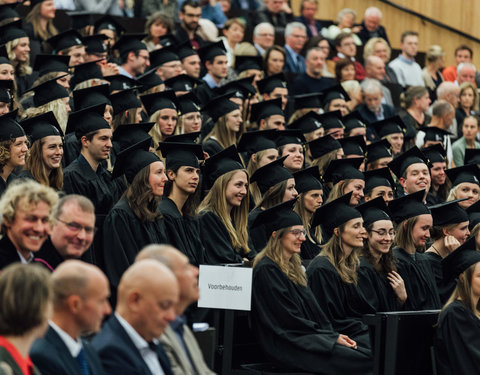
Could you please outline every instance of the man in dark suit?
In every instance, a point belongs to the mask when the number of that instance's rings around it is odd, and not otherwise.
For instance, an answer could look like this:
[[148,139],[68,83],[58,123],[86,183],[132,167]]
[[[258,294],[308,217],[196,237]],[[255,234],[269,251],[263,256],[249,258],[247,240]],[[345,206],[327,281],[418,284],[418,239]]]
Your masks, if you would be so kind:
[[364,19],[361,24],[362,29],[357,34],[364,46],[370,38],[378,37],[383,39],[389,44],[390,44],[384,27],[380,25],[382,17],[382,13],[379,8],[374,7],[370,7],[365,10]]
[[256,13],[256,19],[255,24],[258,24],[262,22],[267,22],[273,25],[275,29],[275,33],[278,35],[283,35],[287,24],[294,20],[293,14],[285,12],[285,5],[283,0],[265,0],[265,9],[261,10]]
[[302,23],[306,26],[307,32],[307,37],[310,38],[315,36],[320,35],[321,31],[323,27],[329,27],[330,23],[317,20],[315,17],[318,7],[318,0],[302,0],[300,11],[301,15],[297,19],[297,21]]
[[135,263],[124,272],[119,284],[116,311],[104,325],[101,331],[92,342],[100,357],[105,370],[108,374],[153,375],[159,374],[172,375],[169,361],[157,338],[162,335],[167,327],[175,318],[175,308],[179,299],[179,292],[178,285],[175,275],[165,266],[154,260],[142,260]]
[[59,265],[52,276],[54,294],[53,299],[53,314],[49,328],[44,338],[37,340],[32,347],[30,355],[33,362],[39,369],[43,375],[105,375],[100,359],[90,344],[82,340],[81,336],[99,331],[103,318],[112,312],[108,300],[110,292],[107,278],[98,267],[76,260],[68,260]]

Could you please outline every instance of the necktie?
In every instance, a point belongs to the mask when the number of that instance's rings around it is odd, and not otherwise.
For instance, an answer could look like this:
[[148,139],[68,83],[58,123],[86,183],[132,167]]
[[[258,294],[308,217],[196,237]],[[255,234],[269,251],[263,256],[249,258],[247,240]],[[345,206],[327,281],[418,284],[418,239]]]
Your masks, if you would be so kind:
[[186,344],[184,337],[184,328],[183,324],[185,323],[185,319],[182,317],[178,317],[180,324],[173,329],[177,332],[177,333],[181,341],[181,343],[190,362],[191,363],[194,374],[196,375],[197,373],[193,360],[189,351]]
[[88,365],[83,348],[81,350],[76,358],[77,361],[80,367],[82,375],[90,375],[89,368],[88,370]]

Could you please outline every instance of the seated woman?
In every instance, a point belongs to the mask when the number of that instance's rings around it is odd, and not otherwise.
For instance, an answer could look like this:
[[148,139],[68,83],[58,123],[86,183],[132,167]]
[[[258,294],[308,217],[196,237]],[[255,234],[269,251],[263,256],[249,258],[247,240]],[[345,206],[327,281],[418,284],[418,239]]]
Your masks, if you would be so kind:
[[153,12],[155,13],[148,12],[149,16],[145,23],[145,28],[144,32],[148,35],[142,40],[145,44],[149,52],[157,49],[162,48],[160,42],[162,37],[173,32],[174,30],[174,22],[172,18],[163,12],[159,11]]
[[249,248],[247,227],[248,219],[248,190],[249,180],[248,175],[241,162],[235,146],[231,146],[206,160],[204,172],[210,190],[196,211],[200,215],[200,235],[205,251],[205,264],[216,265],[226,263],[242,263],[244,259],[253,259],[256,253]]
[[378,311],[393,311],[398,309],[404,305],[407,299],[406,289],[402,277],[398,274],[394,256],[391,249],[395,235],[395,231],[385,202],[382,197],[378,197],[356,207],[362,214],[367,235],[361,254],[360,261],[360,265],[358,269],[359,281],[359,287],[370,303]]
[[389,208],[396,227],[396,233],[393,251],[394,255],[397,259],[397,264],[398,272],[404,281],[408,298],[405,304],[405,309],[418,311],[416,310],[438,309],[441,305],[440,299],[435,279],[435,275],[430,263],[426,255],[419,251],[425,247],[427,241],[430,237],[430,229],[433,224],[432,216],[429,210],[423,202],[425,189],[394,200],[389,203]]
[[[324,135],[324,130],[319,119],[320,115],[313,111],[309,111],[304,115],[288,125],[287,129],[290,130],[296,129],[301,131],[307,143],[320,138]],[[310,163],[312,159],[310,152],[307,148],[307,152],[305,156],[306,162]]]
[[200,240],[200,230],[198,222],[194,216],[200,200],[201,187],[200,180],[200,165],[199,160],[205,159],[201,145],[185,143],[174,143],[162,142],[159,147],[165,160],[168,180],[165,187],[165,193],[159,205],[159,209],[163,216],[168,238],[167,242],[183,252],[189,259],[190,263],[197,266],[204,263],[204,253],[203,246]]
[[394,195],[395,183],[390,172],[389,168],[381,168],[379,169],[371,170],[364,173],[365,182],[364,195],[364,201],[367,202],[378,197],[382,197],[387,204],[394,199]]
[[178,118],[177,125],[175,128],[175,134],[185,134],[197,132],[201,131],[202,125],[202,116],[200,110],[198,100],[193,93],[189,93],[177,97],[178,111]]
[[[476,115],[478,115],[479,105],[479,95],[475,85],[470,82],[463,82],[460,86],[460,91],[459,102],[458,106],[455,111],[455,117],[457,121],[457,126],[461,127],[466,117]],[[458,134],[459,136],[463,134]]]
[[467,198],[469,199],[459,202],[460,206],[465,209],[479,200],[480,184],[480,170],[477,165],[473,164],[455,168],[448,169],[445,171],[452,187],[448,195],[447,200],[448,201],[459,199]]
[[359,135],[363,135],[365,142],[367,141],[366,136],[366,125],[358,111],[352,111],[347,115],[342,118],[342,122],[343,122],[345,127],[344,132],[344,136],[349,137]]
[[355,34],[361,30],[361,26],[354,26],[357,14],[355,10],[348,8],[343,8],[337,15],[337,25],[332,25],[327,28],[323,28],[321,31],[322,36],[332,41],[342,32],[348,33],[352,33],[354,41],[357,46],[361,46],[362,42],[360,38]]
[[314,166],[294,173],[295,187],[299,195],[294,208],[295,212],[301,217],[303,225],[306,231],[306,240],[302,243],[301,252],[301,256],[302,260],[313,259],[320,251],[320,246],[323,240],[320,226],[312,226],[313,216],[316,211],[323,203],[323,186],[320,181],[320,175],[317,167]]
[[339,141],[330,135],[327,135],[307,143],[307,153],[311,155],[312,160],[311,165],[315,166],[319,169],[320,175],[323,176],[328,166],[333,160],[342,159],[344,155],[342,147]]
[[263,212],[258,216],[256,223],[268,223],[268,243],[255,260],[253,272],[252,303],[252,313],[262,348],[282,368],[316,373],[320,370],[325,374],[337,374],[344,373],[367,374],[372,372],[372,364],[367,351],[346,335],[335,332],[307,285],[306,276],[301,266],[300,253],[301,244],[305,239],[306,233],[300,217],[291,210],[295,201],[288,201]]
[[348,159],[333,160],[327,168],[323,177],[325,182],[330,184],[329,194],[328,196],[327,203],[332,201],[352,191],[350,205],[355,206],[359,204],[364,195],[365,180],[363,172],[358,171],[360,166],[364,160],[363,158],[350,158]]
[[459,206],[459,200],[457,200],[443,203],[429,207],[433,218],[433,226],[430,231],[433,242],[431,246],[426,250],[425,254],[430,262],[435,275],[437,286],[442,304],[446,302],[456,285],[451,281],[447,283],[443,276],[441,263],[443,258],[444,259],[466,241],[470,234],[469,227],[469,220],[467,212]]
[[480,149],[480,143],[475,139],[480,129],[478,116],[472,115],[467,115],[461,124],[462,133],[463,135],[452,144],[453,159],[455,166],[459,167],[465,165],[465,154],[467,149]]
[[395,117],[373,123],[369,127],[373,128],[380,139],[386,139],[390,144],[392,148],[392,153],[394,157],[402,153],[405,148],[404,145],[405,125],[399,116],[395,116]]
[[434,342],[437,370],[439,375],[455,374],[462,375],[472,374],[472,369],[476,369],[480,364],[480,355],[477,349],[480,344],[480,312],[478,308],[480,293],[477,280],[480,276],[480,252],[476,251],[474,241],[468,241],[444,260],[444,271],[449,280],[456,281],[456,286],[452,294],[444,306],[440,314]]
[[285,130],[281,131],[277,131],[276,145],[279,153],[279,157],[286,157],[284,160],[284,167],[292,173],[299,171],[303,168],[305,159],[304,154],[304,150],[303,146],[305,142],[302,132],[298,130]]
[[57,34],[58,32],[53,22],[56,15],[56,9],[54,0],[42,0],[38,1],[33,1],[31,4],[32,6],[25,18],[25,29],[32,42],[32,55],[33,59],[40,53],[43,51],[43,42]]
[[406,142],[406,149],[413,145],[412,139],[413,141],[419,129],[428,125],[432,118],[426,114],[431,102],[428,90],[422,86],[410,86],[405,92],[401,94],[402,110],[399,114],[406,127],[405,137],[408,142]]
[[63,133],[52,111],[45,114],[23,120],[20,124],[24,129],[29,139],[31,146],[26,159],[26,164],[24,170],[19,173],[18,177],[23,178],[30,178],[42,184],[53,188],[58,191],[62,190],[63,186],[63,173],[61,164],[63,153]]
[[447,168],[446,152],[440,143],[423,149],[421,151],[430,162],[429,166],[431,178],[431,185],[426,198],[427,205],[433,205],[445,202],[447,199],[450,184],[446,180],[446,174],[445,172]]
[[105,263],[105,271],[113,288],[117,287],[123,272],[133,263],[138,252],[145,246],[152,243],[165,243],[167,239],[164,221],[158,207],[160,199],[163,195],[165,184],[168,180],[165,171],[164,164],[155,154],[148,151],[151,141],[150,137],[130,147],[120,153],[117,157],[113,174],[115,178],[124,175],[129,186],[123,196],[115,205],[107,215],[103,225],[103,259]]
[[366,171],[384,168],[388,167],[388,163],[393,160],[390,143],[385,139],[369,144],[366,148],[366,162],[365,160],[366,167]]
[[359,287],[358,281],[359,251],[363,246],[363,239],[366,234],[361,213],[349,205],[352,193],[347,194],[320,207],[314,214],[313,225],[321,224],[326,235],[331,237],[323,247],[319,255],[313,259],[307,269],[308,283],[318,303],[330,321],[334,329],[344,333],[365,347],[370,347],[367,324],[363,323],[362,316],[366,314],[375,313],[375,307],[371,305]]

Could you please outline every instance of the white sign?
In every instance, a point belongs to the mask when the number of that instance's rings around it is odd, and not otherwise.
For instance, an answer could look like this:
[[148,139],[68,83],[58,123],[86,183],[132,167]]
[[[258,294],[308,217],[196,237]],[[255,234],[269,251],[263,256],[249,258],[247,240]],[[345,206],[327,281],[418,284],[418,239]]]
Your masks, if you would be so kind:
[[251,311],[252,275],[252,268],[200,265],[199,269],[199,281],[200,297],[198,303],[198,307]]

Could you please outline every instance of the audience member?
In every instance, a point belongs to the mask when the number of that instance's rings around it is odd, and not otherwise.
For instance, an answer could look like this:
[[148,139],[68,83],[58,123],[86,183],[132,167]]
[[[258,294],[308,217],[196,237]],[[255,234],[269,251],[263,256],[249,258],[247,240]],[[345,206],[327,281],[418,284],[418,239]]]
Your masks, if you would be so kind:
[[455,141],[452,145],[453,160],[456,167],[462,167],[465,163],[465,153],[466,149],[480,149],[480,143],[476,141],[476,137],[480,129],[479,124],[479,120],[477,116],[472,115],[468,115],[463,119],[462,126],[462,137]]
[[465,82],[460,85],[459,103],[456,111],[455,116],[457,124],[462,124],[465,117],[470,115],[474,115],[478,113],[479,105],[479,95],[477,90],[474,84],[470,82]]
[[201,17],[202,10],[198,2],[194,0],[187,0],[182,3],[178,15],[180,22],[176,28],[175,34],[178,40],[181,41],[189,40],[191,45],[194,49],[198,49],[200,47],[205,43],[203,39],[198,35],[197,31],[199,27],[199,21]]
[[389,89],[383,84],[384,79],[386,75],[385,64],[381,58],[377,56],[373,55],[368,57],[365,61],[365,70],[366,78],[376,79],[380,82],[382,90],[383,96],[383,103],[392,106],[394,106],[391,93]]
[[316,19],[316,16],[318,8],[318,0],[302,0],[300,7],[300,15],[297,19],[297,21],[302,23],[306,26],[307,37],[310,38],[320,35],[325,23]]
[[455,82],[458,86],[460,86],[465,82],[469,82],[475,85],[476,84],[475,79],[476,69],[474,65],[472,63],[464,62],[465,63],[460,63],[457,67],[457,78]]
[[253,41],[254,45],[257,50],[259,55],[264,56],[267,49],[273,47],[275,38],[275,31],[273,25],[268,22],[263,22],[256,25],[253,32]]
[[362,81],[365,77],[365,72],[363,67],[355,58],[357,51],[353,36],[355,34],[346,33],[342,32],[335,38],[334,43],[337,53],[337,54],[333,59],[335,62],[342,58],[347,58],[351,59],[354,63],[355,67],[355,79]]
[[465,45],[459,45],[455,50],[455,59],[456,65],[452,66],[445,67],[442,72],[445,81],[455,82],[457,78],[457,68],[460,63],[468,62],[471,63],[473,56],[473,52],[471,48]]
[[421,69],[419,65],[415,60],[418,50],[418,33],[414,31],[405,31],[401,37],[401,54],[394,60],[388,64],[390,68],[392,68],[396,75],[399,84],[403,86],[424,86]]
[[369,40],[364,47],[363,56],[365,62],[370,56],[376,56],[382,59],[385,66],[385,74],[381,81],[393,83],[399,83],[395,73],[393,69],[386,64],[390,61],[391,53],[391,49],[389,45],[383,38],[378,38],[376,37]]
[[426,65],[422,72],[423,79],[426,87],[428,89],[431,101],[433,102],[437,99],[436,92],[437,88],[444,80],[442,75],[441,70],[445,63],[444,60],[445,53],[441,47],[437,45],[433,45],[428,48],[426,55]]
[[305,72],[305,58],[299,54],[302,50],[307,38],[306,33],[306,27],[302,23],[298,22],[293,22],[289,23],[285,29],[285,45],[284,47],[286,56],[286,60],[284,68],[284,71],[294,73],[300,74]]
[[305,60],[306,68],[305,72],[297,76],[294,82],[294,93],[296,94],[320,92],[333,85],[335,81],[330,78],[326,78],[322,76],[326,57],[323,50],[317,46],[308,51]]
[[[382,103],[383,94],[380,82],[374,79],[365,79],[361,84],[363,103],[357,109],[365,123],[369,124],[394,116],[395,112],[394,108],[386,104]],[[375,139],[369,139],[373,141]]]
[[334,41],[340,33],[347,33],[351,35],[356,45],[362,46],[361,39],[355,34],[362,29],[358,26],[354,26],[357,14],[355,10],[349,8],[345,8],[340,11],[337,16],[337,25],[332,25],[327,28],[322,29],[321,34],[323,36],[331,41]]
[[256,12],[256,18],[255,23],[258,24],[265,22],[269,23],[275,27],[275,33],[280,35],[284,34],[285,28],[289,22],[295,21],[293,15],[288,7],[289,6],[285,7],[286,3],[282,0],[264,0],[265,8]]
[[364,45],[372,38],[383,38],[389,45],[389,41],[386,32],[385,28],[380,24],[382,20],[382,12],[376,7],[373,6],[366,9],[364,14],[364,18],[361,24],[361,28],[357,34],[360,39]]
[[266,50],[264,56],[264,73],[266,77],[282,73],[284,69],[286,58],[286,54],[284,48],[274,45]]

